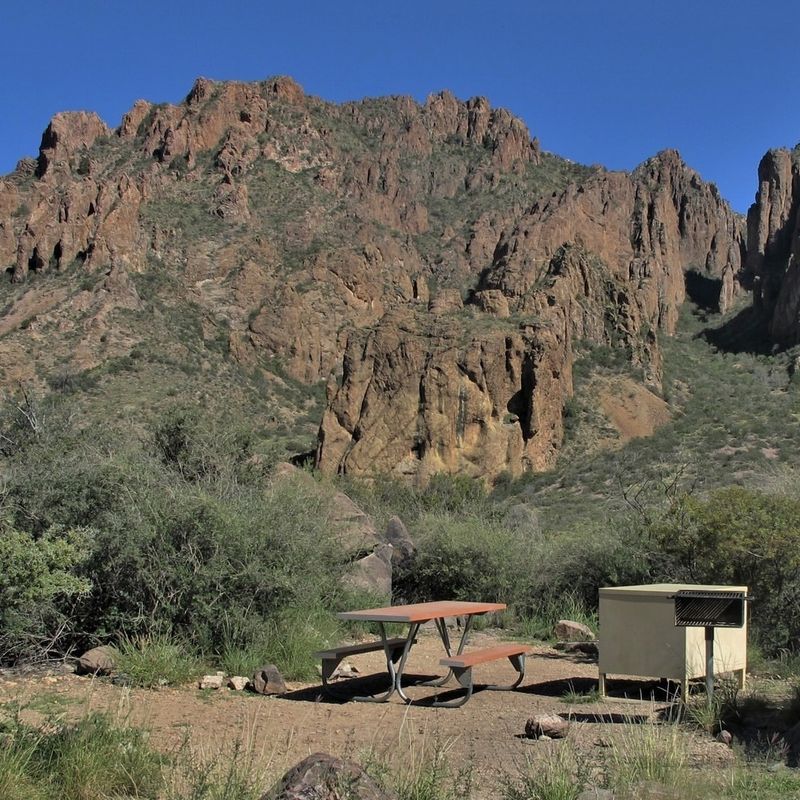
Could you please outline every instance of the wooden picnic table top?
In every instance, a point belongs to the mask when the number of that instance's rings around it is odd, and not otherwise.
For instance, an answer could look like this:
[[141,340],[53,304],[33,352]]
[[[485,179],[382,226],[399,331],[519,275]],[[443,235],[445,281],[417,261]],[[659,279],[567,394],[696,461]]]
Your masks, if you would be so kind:
[[419,623],[447,617],[468,616],[503,610],[507,607],[505,603],[490,603],[459,601],[434,601],[406,605],[341,612],[336,615],[339,619],[384,622]]

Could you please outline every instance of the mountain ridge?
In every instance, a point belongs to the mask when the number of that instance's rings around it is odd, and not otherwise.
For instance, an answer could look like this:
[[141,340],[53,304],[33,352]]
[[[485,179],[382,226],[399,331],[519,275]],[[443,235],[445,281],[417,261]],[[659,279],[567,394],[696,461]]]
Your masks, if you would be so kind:
[[[490,478],[549,466],[560,448],[575,342],[621,348],[654,388],[660,384],[659,334],[670,335],[686,292],[685,272],[700,274],[723,311],[737,298],[744,248],[743,220],[673,151],[662,151],[629,173],[579,166],[545,151],[520,120],[481,97],[462,102],[446,91],[430,96],[424,105],[404,96],[335,104],[310,97],[289,77],[250,83],[197,80],[182,105],[135,103],[115,131],[90,112],[59,113],[46,128],[37,162],[24,161],[0,182],[0,257],[19,288],[4,314],[8,353],[0,358],[3,379],[41,382],[65,357],[72,369],[97,369],[110,358],[124,358],[158,328],[163,339],[177,338],[170,317],[191,311],[194,340],[174,341],[193,359],[204,360],[219,342],[229,361],[277,386],[285,377],[308,386],[329,383],[316,461],[326,471],[397,472],[421,481],[439,470]],[[42,297],[33,276],[71,272],[80,277],[57,296]],[[377,373],[403,392],[379,392],[363,405]],[[76,341],[59,362],[57,338],[50,329]],[[400,431],[377,421],[404,408]],[[392,358],[393,348],[408,351],[405,365]],[[505,364],[501,371],[486,365],[490,353]],[[418,336],[432,326],[440,332]]]

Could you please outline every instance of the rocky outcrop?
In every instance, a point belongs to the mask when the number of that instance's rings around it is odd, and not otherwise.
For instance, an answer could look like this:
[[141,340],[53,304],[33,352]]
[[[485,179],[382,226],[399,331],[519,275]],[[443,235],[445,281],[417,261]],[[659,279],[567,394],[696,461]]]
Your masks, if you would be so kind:
[[742,224],[710,185],[704,184],[674,151],[667,151],[641,165],[634,173],[601,173],[536,204],[500,236],[491,265],[483,271],[465,311],[458,295],[440,292],[429,303],[430,316],[387,314],[370,333],[351,337],[345,354],[342,386],[330,392],[328,409],[322,420],[317,462],[323,470],[363,474],[379,471],[410,475],[422,481],[438,470],[493,479],[505,471],[512,475],[551,467],[563,439],[562,408],[572,389],[573,344],[578,341],[624,348],[652,387],[661,384],[661,360],[657,331],[672,334],[686,293],[685,274],[690,270],[718,283],[718,307],[726,309],[739,289],[743,239]]
[[767,320],[770,334],[775,342],[784,345],[792,345],[800,341],[800,222],[800,149],[791,151],[780,149],[768,151],[759,165],[758,174],[759,185],[755,203],[749,209],[747,220],[748,241],[745,277],[752,285],[754,306]]
[[58,168],[84,175],[91,173],[91,158],[89,150],[98,137],[108,135],[110,130],[97,114],[84,112],[63,112],[55,115],[49,124],[42,137],[36,172],[37,177],[50,176]]
[[532,291],[545,273],[554,254],[566,243],[577,243],[601,261],[612,278],[628,288],[632,305],[638,305],[643,322],[671,333],[685,295],[684,272],[695,271],[719,282],[719,309],[726,311],[738,290],[737,277],[741,269],[744,248],[743,225],[723,200],[713,185],[702,182],[697,173],[686,166],[676,151],[665,151],[640,165],[633,173],[606,173],[592,176],[583,183],[571,185],[552,198],[537,203],[498,243],[492,268],[485,273],[480,289],[498,289],[508,298],[511,311],[526,311],[534,297]]
[[342,386],[332,394],[321,425],[318,464],[324,471],[363,474],[390,472],[423,480],[440,471],[477,476],[495,476],[507,469],[517,473],[525,469],[540,470],[552,464],[563,434],[561,399],[571,393],[566,331],[533,322],[516,325],[488,318],[489,330],[469,334],[470,318],[454,316],[434,318],[418,313],[387,315],[374,330],[350,338],[345,354]]

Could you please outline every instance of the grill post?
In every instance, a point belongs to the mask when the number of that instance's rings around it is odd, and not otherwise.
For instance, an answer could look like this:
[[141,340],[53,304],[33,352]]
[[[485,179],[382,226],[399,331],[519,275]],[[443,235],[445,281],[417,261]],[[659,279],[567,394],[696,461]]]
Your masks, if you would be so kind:
[[709,707],[713,705],[714,683],[714,627],[710,626],[705,626],[705,640],[706,662],[706,689],[707,699]]

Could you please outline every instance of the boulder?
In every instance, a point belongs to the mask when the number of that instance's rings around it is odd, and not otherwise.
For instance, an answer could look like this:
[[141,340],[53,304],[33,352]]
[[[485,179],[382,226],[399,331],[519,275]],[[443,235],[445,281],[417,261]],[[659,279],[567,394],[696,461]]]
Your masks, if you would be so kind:
[[86,652],[78,659],[77,670],[78,674],[106,675],[114,670],[118,656],[116,648],[106,645],[93,648]]
[[230,676],[227,682],[228,689],[229,688],[236,691],[242,691],[246,688],[248,683],[250,682],[249,679],[243,676]]
[[532,739],[537,739],[545,737],[550,739],[563,738],[567,735],[569,724],[564,718],[557,714],[542,714],[535,715],[527,720],[525,727],[525,736]]
[[563,642],[594,641],[596,639],[595,635],[588,626],[578,622],[562,619],[557,622],[554,628],[554,634],[558,641]]
[[224,673],[220,672],[203,676],[198,683],[200,689],[218,690],[222,687],[224,680]]
[[265,695],[270,695],[285,694],[288,690],[284,680],[281,674],[275,665],[271,664],[266,664],[255,671],[251,680],[253,690],[257,693]]
[[364,512],[352,499],[342,492],[337,492],[332,499],[330,517],[333,529],[342,545],[350,552],[361,551],[369,551],[381,542],[376,527],[371,517]]
[[342,578],[342,583],[348,587],[369,593],[384,598],[390,599],[392,588],[392,563],[393,547],[389,544],[381,544],[371,554],[352,563]]
[[392,562],[396,567],[407,562],[413,557],[416,551],[415,545],[406,527],[400,518],[396,516],[392,516],[388,521],[385,533],[385,541],[393,547],[392,558]]
[[314,753],[290,769],[267,793],[262,796],[261,800],[340,800],[345,797],[349,800],[394,800],[395,794],[381,787],[356,763],[343,760],[325,753]]

